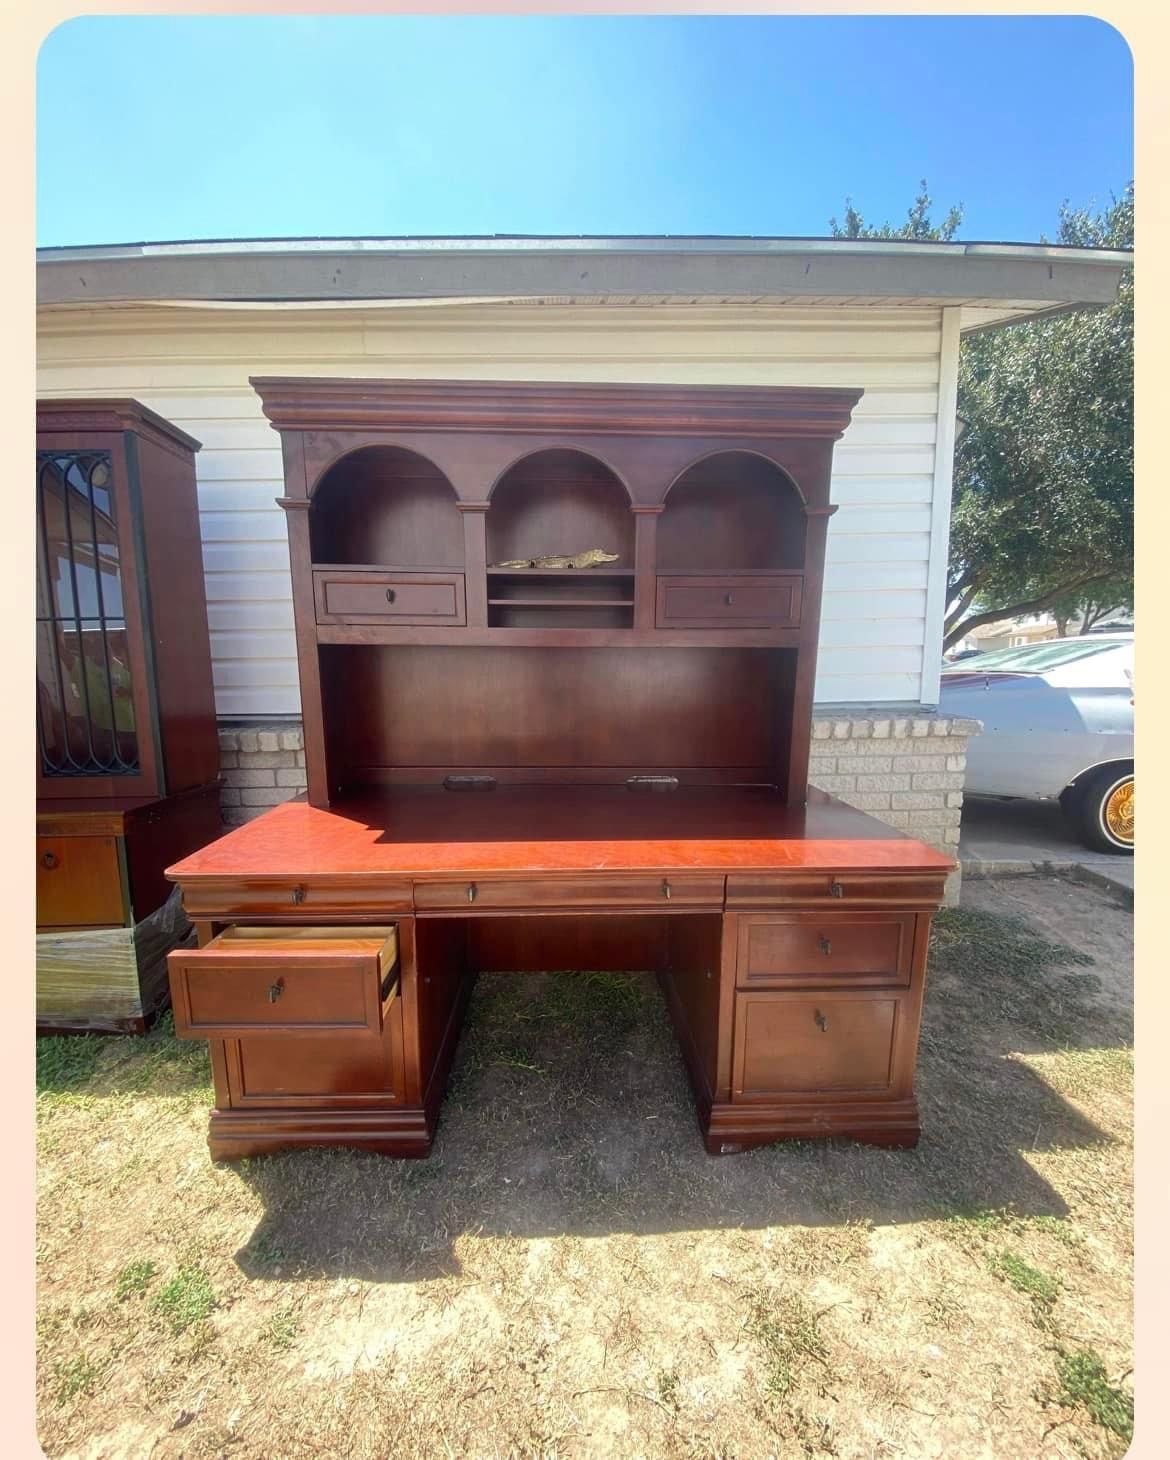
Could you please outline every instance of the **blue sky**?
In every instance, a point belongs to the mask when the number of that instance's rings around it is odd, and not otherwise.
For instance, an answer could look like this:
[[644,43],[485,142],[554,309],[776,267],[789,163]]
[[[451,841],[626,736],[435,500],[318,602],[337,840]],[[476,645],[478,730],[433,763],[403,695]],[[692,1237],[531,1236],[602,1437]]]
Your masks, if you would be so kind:
[[1055,235],[1058,204],[1104,205],[1132,176],[1132,61],[1123,39],[1102,21],[1071,17],[210,17],[80,17],[53,31],[38,62],[38,244],[48,245],[198,238],[381,234],[574,233],[720,233],[824,235],[848,193],[868,221],[901,220],[924,176],[940,216],[953,201],[965,204],[963,238],[1023,240]]

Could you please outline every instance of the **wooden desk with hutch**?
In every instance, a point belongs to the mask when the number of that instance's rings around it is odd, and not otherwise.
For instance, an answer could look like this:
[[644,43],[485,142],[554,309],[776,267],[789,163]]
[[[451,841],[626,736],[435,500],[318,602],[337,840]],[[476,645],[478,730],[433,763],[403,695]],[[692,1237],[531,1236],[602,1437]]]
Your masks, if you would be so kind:
[[[472,979],[479,972],[570,968],[656,971],[681,1044],[708,1150],[721,1153],[780,1138],[840,1135],[893,1145],[913,1145],[919,1131],[913,1081],[930,923],[952,860],[806,786],[832,447],[848,423],[858,390],[259,378],[252,382],[281,438],[308,776],[308,797],[277,807],[171,867],[201,944],[169,959],[177,1031],[209,1040],[217,1092],[209,1139],[215,1157],[251,1155],[291,1145],[346,1144],[403,1156],[428,1152]],[[598,547],[615,557],[584,569],[491,566]]]

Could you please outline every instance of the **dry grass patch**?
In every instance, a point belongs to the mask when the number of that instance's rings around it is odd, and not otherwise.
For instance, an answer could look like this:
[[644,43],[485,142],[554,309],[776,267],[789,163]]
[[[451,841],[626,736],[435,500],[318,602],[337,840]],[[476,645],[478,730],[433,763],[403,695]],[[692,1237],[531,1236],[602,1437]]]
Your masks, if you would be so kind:
[[1121,1456],[1132,1421],[1129,1375],[1128,915],[1091,889],[1034,879],[970,889],[968,907],[942,917],[925,1023],[920,1088],[925,1139],[915,1152],[802,1142],[717,1160],[703,1154],[677,1052],[655,986],[643,976],[565,975],[483,978],[477,987],[436,1149],[428,1162],[396,1162],[338,1149],[213,1166],[204,1146],[211,1090],[204,1046],[176,1042],[166,1027],[143,1039],[51,1039],[38,1043],[40,1437],[51,1460],[310,1457],[654,1457],[753,1460],[765,1456]]

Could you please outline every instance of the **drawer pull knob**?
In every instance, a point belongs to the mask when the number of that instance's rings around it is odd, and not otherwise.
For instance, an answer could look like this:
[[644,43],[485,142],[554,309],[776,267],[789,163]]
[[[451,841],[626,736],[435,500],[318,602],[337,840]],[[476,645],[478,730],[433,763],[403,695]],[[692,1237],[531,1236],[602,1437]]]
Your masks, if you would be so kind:
[[667,879],[663,879],[661,888],[663,896],[668,900],[672,897],[672,893],[671,885]]
[[727,606],[732,606],[733,602],[733,593],[726,593],[724,596],[724,604]]
[[306,895],[305,888],[299,885],[293,888],[291,892],[291,900],[295,905],[299,905],[303,903]]
[[59,864],[57,856],[51,851],[46,851],[41,858],[42,865],[49,870],[56,868]]
[[834,880],[830,886],[830,895],[835,898],[842,898],[844,894],[844,886],[839,882]]
[[283,979],[278,979],[275,983],[269,986],[268,993],[268,998],[269,1002],[275,1004],[284,992],[284,983]]
[[386,599],[389,604],[393,604],[396,599],[396,591],[392,588],[386,588]]
[[821,1011],[817,1010],[814,1016],[814,1021],[823,1032],[827,1032],[827,1019]]
[[469,903],[474,902],[477,896],[477,885],[473,882],[468,885],[467,890],[467,899]]
[[827,956],[831,956],[831,940],[822,935],[819,940],[820,946],[823,953]]

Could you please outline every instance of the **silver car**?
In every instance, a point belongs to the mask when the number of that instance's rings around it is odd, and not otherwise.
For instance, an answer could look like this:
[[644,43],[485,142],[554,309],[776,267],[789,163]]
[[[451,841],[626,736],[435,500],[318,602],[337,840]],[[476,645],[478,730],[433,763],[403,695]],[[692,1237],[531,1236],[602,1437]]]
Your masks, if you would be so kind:
[[1094,849],[1132,855],[1134,843],[1133,680],[1134,666],[1133,633],[1067,638],[980,654],[943,668],[939,713],[982,721],[983,733],[970,738],[965,789],[972,794],[1011,798],[1056,799],[1077,825],[1082,840]]

